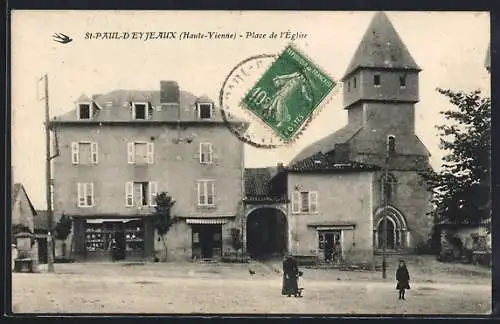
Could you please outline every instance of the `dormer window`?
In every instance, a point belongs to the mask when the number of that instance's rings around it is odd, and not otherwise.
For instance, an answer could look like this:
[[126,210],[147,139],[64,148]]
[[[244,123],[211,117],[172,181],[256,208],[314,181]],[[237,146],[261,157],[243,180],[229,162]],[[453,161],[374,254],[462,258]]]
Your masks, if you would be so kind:
[[406,86],[406,75],[401,75],[403,76],[399,76],[399,80],[400,86],[401,88],[405,88]]
[[380,87],[381,83],[381,78],[380,74],[377,74],[373,76],[373,83],[375,87]]
[[86,120],[91,119],[92,113],[92,105],[89,101],[88,103],[79,103],[78,106],[78,118],[84,120]]
[[134,121],[135,120],[147,120],[148,118],[147,103],[133,103],[133,110],[132,112]]
[[212,118],[212,114],[213,104],[211,103],[198,103],[198,117],[201,119],[210,119]]

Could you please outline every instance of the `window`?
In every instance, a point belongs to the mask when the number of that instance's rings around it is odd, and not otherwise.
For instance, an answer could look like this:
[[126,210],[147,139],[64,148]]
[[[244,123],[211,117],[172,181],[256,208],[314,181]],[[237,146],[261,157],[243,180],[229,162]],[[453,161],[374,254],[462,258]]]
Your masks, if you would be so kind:
[[147,103],[134,103],[133,106],[133,119],[138,120],[144,120],[148,119]]
[[91,119],[92,113],[92,107],[91,103],[79,103],[78,106],[77,112],[78,116],[79,119],[86,120]]
[[73,142],[71,146],[72,154],[71,153],[72,159],[72,164],[98,164],[98,144],[95,142],[79,141],[81,142]]
[[128,157],[127,159],[129,164],[153,164],[154,160],[154,143],[148,142],[129,142],[127,148]]
[[400,85],[401,88],[405,88],[406,86],[406,75],[403,75],[399,77],[399,81]]
[[318,195],[317,191],[304,191],[300,192],[298,191],[294,191],[292,199],[292,213],[317,213]]
[[373,76],[373,82],[375,87],[379,87],[381,84],[381,76],[378,74],[377,74]]
[[354,77],[353,82],[353,88],[356,88],[357,86],[357,79],[358,78]]
[[211,119],[212,117],[212,111],[213,105],[210,103],[201,103],[199,104],[198,105],[198,114],[200,119]]
[[201,206],[214,206],[215,204],[214,196],[215,194],[215,182],[212,180],[199,180],[197,183],[198,201],[198,205]]
[[93,183],[78,183],[77,186],[78,203],[78,207],[90,207],[94,206],[94,190]]
[[156,206],[156,197],[158,190],[158,182],[127,182],[125,190],[126,192],[126,207],[137,207],[152,206]]
[[348,81],[347,84],[347,91],[350,92],[350,81]]
[[212,144],[210,143],[200,143],[200,163],[203,163],[208,164],[212,163]]

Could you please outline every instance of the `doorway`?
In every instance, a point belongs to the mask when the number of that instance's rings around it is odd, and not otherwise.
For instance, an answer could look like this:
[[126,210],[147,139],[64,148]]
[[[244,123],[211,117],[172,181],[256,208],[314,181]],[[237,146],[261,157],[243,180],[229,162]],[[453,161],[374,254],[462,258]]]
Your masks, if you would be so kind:
[[274,257],[281,256],[286,252],[287,246],[287,223],[285,215],[280,210],[273,208],[260,208],[251,212],[247,218],[247,250],[251,257],[255,259],[268,259]]
[[208,259],[217,258],[222,256],[222,225],[192,225],[192,257],[195,259]]
[[327,231],[318,231],[319,239],[319,250],[322,251],[325,262],[337,262],[341,259],[342,255],[341,234],[341,230],[331,230]]

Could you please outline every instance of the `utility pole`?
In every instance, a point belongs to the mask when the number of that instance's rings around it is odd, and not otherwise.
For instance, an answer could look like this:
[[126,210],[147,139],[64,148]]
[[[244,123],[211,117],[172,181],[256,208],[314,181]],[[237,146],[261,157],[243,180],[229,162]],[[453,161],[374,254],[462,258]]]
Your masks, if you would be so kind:
[[387,236],[387,232],[388,210],[389,198],[388,194],[389,190],[388,183],[389,185],[388,178],[388,172],[390,159],[395,150],[395,136],[389,135],[386,142],[386,154],[384,172],[384,177],[383,186],[384,190],[383,193],[384,202],[383,229],[384,227],[383,236],[383,253],[382,258],[383,256],[382,267],[382,275],[385,280],[387,277],[387,265],[386,258]]
[[52,158],[51,153],[50,129],[49,124],[50,120],[49,109],[48,79],[48,77],[46,73],[43,78],[44,80],[44,89],[45,111],[46,154],[46,198],[48,218],[48,227],[47,250],[48,255],[47,259],[48,265],[48,272],[54,272],[54,253],[53,230],[53,217],[51,193],[51,162]]

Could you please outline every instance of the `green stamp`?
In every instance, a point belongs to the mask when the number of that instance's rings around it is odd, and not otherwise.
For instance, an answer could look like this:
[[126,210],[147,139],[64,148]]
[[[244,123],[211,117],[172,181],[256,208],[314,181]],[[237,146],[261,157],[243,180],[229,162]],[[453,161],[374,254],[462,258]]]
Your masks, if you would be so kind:
[[307,58],[293,47],[289,45],[245,96],[242,100],[242,106],[251,111],[275,131],[284,142],[290,142],[316,109],[335,86],[336,82],[324,73]]

